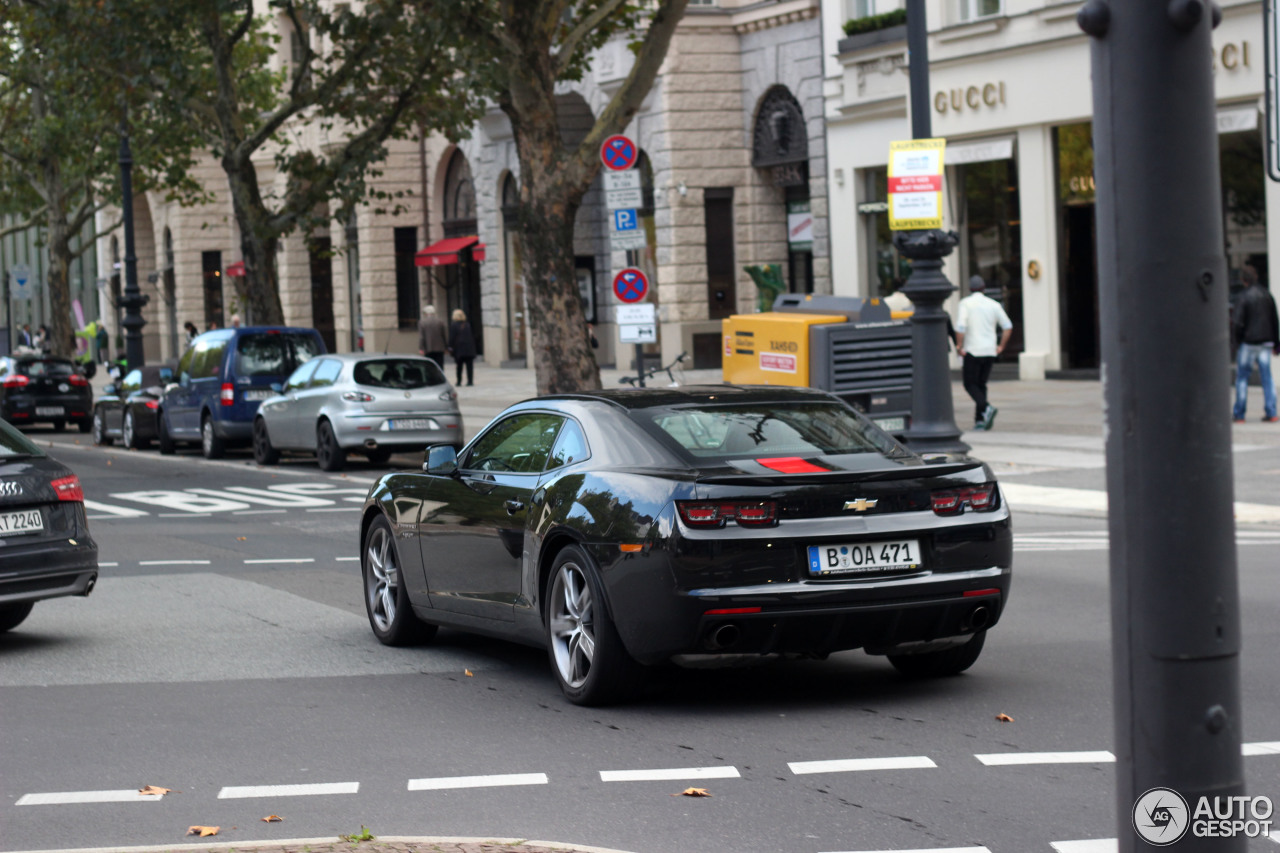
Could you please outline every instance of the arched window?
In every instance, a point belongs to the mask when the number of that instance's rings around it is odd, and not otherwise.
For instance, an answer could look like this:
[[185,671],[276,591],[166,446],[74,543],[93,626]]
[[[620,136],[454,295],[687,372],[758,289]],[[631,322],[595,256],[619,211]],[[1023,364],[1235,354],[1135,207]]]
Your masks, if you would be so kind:
[[799,103],[784,86],[776,86],[767,91],[758,110],[754,128],[752,165],[758,168],[765,168],[793,164],[806,163],[808,159],[808,141],[804,115]]
[[467,234],[474,233],[474,226],[476,218],[476,202],[472,176],[468,161],[460,150],[455,150],[448,164],[445,183],[444,216],[447,236],[455,236],[448,233],[451,223],[471,222]]

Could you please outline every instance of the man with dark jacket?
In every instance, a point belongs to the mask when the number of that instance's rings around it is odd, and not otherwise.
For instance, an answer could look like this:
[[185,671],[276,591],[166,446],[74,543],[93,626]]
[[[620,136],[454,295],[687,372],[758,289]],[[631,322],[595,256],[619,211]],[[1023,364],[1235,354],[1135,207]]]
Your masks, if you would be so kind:
[[437,365],[443,366],[448,339],[448,331],[442,319],[437,316],[434,305],[429,304],[422,307],[422,317],[418,324],[418,353],[435,361]]
[[1236,393],[1233,416],[1236,423],[1244,423],[1246,410],[1248,385],[1253,366],[1257,364],[1264,396],[1264,422],[1277,422],[1277,404],[1271,369],[1271,356],[1277,352],[1277,345],[1280,341],[1280,321],[1274,299],[1258,279],[1256,271],[1251,265],[1244,265],[1241,276],[1246,288],[1238,299],[1233,316],[1233,338],[1239,342],[1237,357]]

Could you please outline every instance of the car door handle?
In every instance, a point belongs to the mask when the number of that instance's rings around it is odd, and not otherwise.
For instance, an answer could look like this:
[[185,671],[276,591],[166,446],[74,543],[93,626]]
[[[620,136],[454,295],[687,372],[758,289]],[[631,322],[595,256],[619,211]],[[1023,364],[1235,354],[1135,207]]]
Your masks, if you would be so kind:
[[513,500],[506,500],[504,505],[508,515],[514,515],[523,509],[524,509],[525,505],[523,501]]

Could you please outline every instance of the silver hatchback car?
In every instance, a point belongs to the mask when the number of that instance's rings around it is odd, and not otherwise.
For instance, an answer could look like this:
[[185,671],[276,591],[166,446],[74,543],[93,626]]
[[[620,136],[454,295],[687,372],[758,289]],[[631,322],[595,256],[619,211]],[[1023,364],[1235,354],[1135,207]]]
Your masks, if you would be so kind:
[[296,369],[274,396],[261,403],[253,425],[253,445],[256,462],[265,466],[277,463],[281,450],[315,453],[321,469],[337,472],[345,465],[348,452],[359,452],[376,464],[384,463],[393,452],[420,451],[433,444],[463,445],[463,425],[454,390],[435,361],[418,356],[358,353],[317,356]]

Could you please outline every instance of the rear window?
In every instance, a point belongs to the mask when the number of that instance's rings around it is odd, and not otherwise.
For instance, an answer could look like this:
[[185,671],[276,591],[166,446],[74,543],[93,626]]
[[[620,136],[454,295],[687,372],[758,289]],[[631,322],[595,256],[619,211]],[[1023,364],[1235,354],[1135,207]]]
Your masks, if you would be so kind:
[[633,415],[642,421],[649,420],[661,436],[677,445],[687,456],[700,460],[756,457],[761,455],[806,457],[874,452],[892,455],[900,450],[896,442],[846,407],[833,403],[813,402],[773,403],[760,404],[638,410]]
[[74,372],[71,362],[49,359],[38,359],[34,360],[19,362],[15,372],[31,377],[64,377],[71,376]]
[[412,389],[448,383],[439,367],[432,361],[425,359],[388,358],[360,362],[354,367],[353,376],[356,383],[363,386],[402,389]]
[[258,333],[241,335],[237,340],[236,376],[259,377],[286,377],[299,366],[321,353],[322,345],[316,336],[294,333]]
[[0,420],[0,460],[22,457],[41,457],[46,454],[16,429],[10,425],[6,421]]

